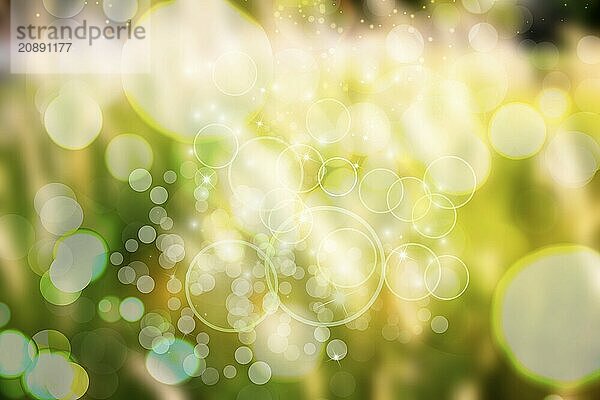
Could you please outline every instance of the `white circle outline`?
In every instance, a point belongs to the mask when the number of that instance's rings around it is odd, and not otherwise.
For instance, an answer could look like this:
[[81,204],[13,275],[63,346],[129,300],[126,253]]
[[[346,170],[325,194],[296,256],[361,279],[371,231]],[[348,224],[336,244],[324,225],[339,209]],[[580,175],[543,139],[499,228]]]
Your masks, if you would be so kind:
[[[343,157],[333,157],[324,161],[320,168],[318,172],[318,183],[322,190],[327,194],[333,197],[342,197],[348,195],[356,186],[358,182],[358,174],[357,169],[353,163],[349,160]],[[326,189],[323,185],[323,179],[326,173],[326,166],[328,162],[340,160],[350,165],[354,174],[354,178],[352,186],[346,191],[341,193],[334,193]]]
[[[459,258],[453,255],[442,255],[437,257],[438,261],[442,258],[451,258],[456,260],[464,267],[466,274],[466,280],[465,287],[456,295],[452,297],[444,297],[436,295],[435,291],[440,282],[432,291],[428,286],[427,279],[424,280],[426,288],[432,296],[440,300],[447,301],[453,300],[461,296],[467,289],[469,285],[470,279],[470,274],[468,269],[465,263]],[[428,270],[431,264],[425,269],[425,275],[427,275]],[[440,262],[440,275],[442,268]]]
[[[211,123],[201,128],[197,133],[194,138],[193,145],[193,151],[196,158],[200,163],[206,167],[214,169],[221,169],[229,166],[235,159],[239,151],[239,142],[236,134],[231,128],[226,125],[218,123]],[[216,126],[221,128],[225,128],[231,135],[234,141],[235,145],[235,150],[230,160],[226,163],[222,165],[210,165],[201,159],[198,154],[196,149],[197,145],[196,143],[203,131],[209,128]]]
[[[389,213],[401,203],[404,196],[404,187],[400,181],[400,183],[402,186],[402,194],[396,205],[392,207],[389,206],[389,193],[392,187],[398,182],[399,182],[400,178],[393,170],[385,168],[377,168],[371,170],[364,175],[359,184],[358,192],[359,198],[363,206],[368,210],[374,213],[379,214],[384,214]],[[388,172],[394,175],[396,179],[388,189],[386,193],[386,204],[388,209],[384,211],[376,210],[368,206],[363,198],[362,189],[363,184],[366,179],[370,174],[378,172],[379,171],[383,171]]]
[[[426,181],[426,177],[430,170],[433,164],[444,159],[455,159],[465,164],[472,174],[474,183],[473,189],[469,191],[468,197],[461,204],[455,205],[452,201],[449,203],[454,205],[454,209],[460,208],[467,204],[473,197],[478,185],[477,177],[474,169],[467,161],[462,158],[458,156],[452,155],[443,156],[436,159],[429,163],[423,175],[422,181],[427,185]],[[449,192],[441,190],[438,192],[441,193],[452,196],[464,196],[465,194]],[[444,208],[448,208],[443,206],[436,203],[439,207]]]
[[[442,207],[432,200],[433,196],[438,196],[446,199],[449,204],[453,204],[449,198],[439,193],[432,193],[428,195],[427,194],[418,199],[413,206],[412,214],[414,217],[414,211],[417,205],[423,198],[428,197],[430,201],[428,208],[425,214],[421,217],[417,219],[413,219],[412,225],[417,232],[424,237],[432,239],[440,239],[448,235],[453,230],[456,225],[457,221],[457,213],[456,208],[450,208]],[[421,231],[417,225],[417,222],[426,217],[431,210],[431,205],[432,203],[444,210],[452,211],[453,215],[453,222],[446,232],[438,235],[429,235]]]
[[[345,104],[338,100],[334,98],[323,98],[316,101],[310,105],[306,113],[305,122],[306,128],[310,136],[320,144],[332,144],[340,141],[346,137],[350,130],[352,123],[352,118],[350,112]],[[327,140],[320,139],[316,136],[315,136],[311,130],[309,122],[309,115],[313,107],[320,103],[324,102],[326,101],[331,101],[338,104],[342,106],[343,109],[348,118],[348,123],[343,134],[335,139],[327,141]]]

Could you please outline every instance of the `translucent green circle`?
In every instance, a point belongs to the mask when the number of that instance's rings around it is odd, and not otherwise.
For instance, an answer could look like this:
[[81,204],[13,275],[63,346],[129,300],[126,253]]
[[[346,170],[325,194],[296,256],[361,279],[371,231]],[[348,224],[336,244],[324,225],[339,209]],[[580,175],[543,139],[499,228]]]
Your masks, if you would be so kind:
[[491,143],[493,147],[497,152],[505,157],[512,159],[522,159],[530,157],[537,153],[543,146],[546,136],[546,126],[543,117],[532,107],[523,103],[509,103],[499,108],[493,116],[490,122],[489,131]]
[[190,361],[189,355],[194,355],[194,349],[192,345],[185,341],[180,339],[175,339],[168,347],[167,351],[160,354],[154,351],[150,351],[146,357],[146,367],[151,376],[159,382],[170,385],[176,385],[190,378],[200,366],[200,362],[198,358],[196,363]]
[[85,229],[80,229],[74,233],[63,237],[56,242],[54,253],[54,260],[48,272],[50,278],[54,286],[64,292],[73,293],[79,292],[102,275],[108,262],[108,249],[104,240],[100,235],[93,231]]
[[31,364],[37,351],[34,342],[18,331],[14,330],[5,330],[0,333],[0,377],[7,378],[15,378],[21,375]]
[[129,176],[129,184],[132,189],[138,192],[143,192],[150,188],[152,181],[152,176],[147,170],[142,168],[134,169]]
[[149,170],[152,165],[154,158],[152,147],[145,139],[138,135],[132,134],[122,134],[112,139],[109,143],[106,149],[105,158],[106,165],[110,173],[117,179],[123,181],[128,181],[131,173],[135,170],[141,168]]
[[49,303],[60,306],[72,304],[74,302],[81,296],[81,292],[70,293],[64,292],[54,286],[54,285],[50,279],[48,272],[45,272],[40,279],[40,291],[42,295]]
[[120,314],[124,320],[131,322],[138,321],[143,316],[144,310],[144,306],[143,302],[139,299],[135,297],[129,297],[125,299],[124,298],[119,307]]
[[58,398],[71,398],[69,395],[71,385],[73,382],[75,375],[68,356],[60,352],[54,352],[47,349],[40,351],[31,365],[24,373],[22,379],[22,383],[25,390],[33,397],[42,400],[52,400]]
[[36,333],[32,338],[40,352],[45,349],[56,352],[61,352],[65,354],[71,354],[71,345],[68,338],[62,333],[56,330],[43,330]]
[[153,203],[160,205],[160,204],[164,204],[168,199],[168,192],[164,187],[158,186],[152,189],[150,193],[150,198]]
[[250,366],[248,372],[249,379],[255,384],[260,385],[267,383],[270,379],[272,375],[271,367],[265,362],[261,361],[257,361]]
[[10,320],[11,316],[11,312],[10,309],[7,304],[0,302],[0,328],[5,327],[3,326],[7,325]]
[[99,301],[98,306],[99,316],[104,320],[108,322],[114,322],[118,321],[121,317],[119,304],[121,303],[118,298],[114,296],[108,296]]
[[[103,118],[101,108],[94,99],[83,93],[69,90],[56,97],[48,106],[44,115],[44,124],[50,138],[59,146],[71,150],[79,150],[88,146],[97,138],[100,133],[102,128]],[[71,116],[65,119],[65,115]]]
[[238,140],[236,135],[231,128],[221,124],[211,124],[202,128],[197,134],[194,139],[194,153],[197,159],[204,165],[211,168],[223,168],[228,166],[236,156],[239,148]]
[[33,227],[27,219],[17,214],[8,214],[0,216],[0,259],[12,261],[21,259],[27,255],[31,246],[34,244],[35,236],[35,232]]
[[492,313],[493,330],[497,340],[514,367],[523,375],[533,380],[552,387],[570,388],[590,382],[600,376],[600,366],[597,361],[600,357],[600,347],[596,346],[597,337],[594,333],[600,331],[600,311],[597,306],[600,301],[600,253],[587,247],[575,245],[558,245],[541,249],[526,256],[513,265],[502,278],[496,290]]

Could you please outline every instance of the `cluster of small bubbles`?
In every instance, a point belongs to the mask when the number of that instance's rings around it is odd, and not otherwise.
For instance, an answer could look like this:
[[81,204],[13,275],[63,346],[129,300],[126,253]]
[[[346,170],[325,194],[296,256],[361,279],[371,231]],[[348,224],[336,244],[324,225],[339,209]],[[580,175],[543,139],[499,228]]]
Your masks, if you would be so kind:
[[[206,324],[216,329],[232,332],[236,332],[248,330],[261,321],[266,315],[277,307],[277,297],[271,292],[259,295],[255,294],[253,282],[259,281],[264,282],[266,278],[265,263],[270,264],[269,260],[259,248],[248,242],[233,240],[224,240],[216,243],[202,250],[194,259],[186,277],[186,295],[197,317]],[[205,305],[215,305],[219,304],[229,311],[224,319],[218,315],[219,311]],[[200,310],[199,305],[203,305]]]
[[158,258],[160,266],[165,269],[171,269],[179,262],[185,258],[185,244],[183,238],[176,234],[160,234],[156,240],[156,247],[161,252]]
[[[193,131],[183,120],[167,124],[194,141],[187,158],[177,171],[163,172],[165,187],[181,179],[193,180],[193,200],[197,211],[204,214],[215,201],[218,181],[227,175],[231,197],[232,220],[243,234],[205,230],[209,245],[202,249],[189,267],[184,284],[172,274],[166,285],[169,310],[174,312],[173,326],[183,335],[193,334],[198,320],[215,329],[237,333],[242,346],[235,351],[235,360],[242,365],[251,364],[247,375],[254,384],[266,383],[277,366],[256,350],[258,324],[281,308],[288,319],[278,319],[264,336],[267,349],[291,361],[298,353],[315,354],[323,347],[331,360],[341,361],[349,350],[341,339],[330,340],[330,326],[342,325],[363,332],[372,324],[370,311],[384,284],[398,298],[412,302],[426,299],[453,300],[464,293],[470,280],[466,263],[454,256],[435,253],[429,246],[455,232],[459,209],[468,203],[489,172],[489,154],[475,145],[436,143],[436,125],[425,126],[428,118],[415,110],[438,90],[419,91],[416,107],[407,102],[389,111],[370,103],[352,104],[348,97],[329,94],[319,98],[320,71],[334,51],[315,57],[307,51],[285,51],[275,56],[275,80],[270,93],[287,104],[305,102],[299,119],[289,124],[292,131],[306,131],[290,138],[290,144],[278,137],[264,135],[244,142],[237,126],[195,106]],[[508,158],[529,158],[542,149],[546,136],[546,122],[532,106],[515,103],[500,105],[509,90],[503,65],[490,66],[487,55],[499,49],[508,28],[492,26],[497,11],[493,1],[462,0],[463,7],[472,14],[491,13],[485,22],[461,24],[459,11],[454,5],[435,5],[434,28],[452,34],[465,24],[471,53],[453,63],[448,81],[441,76],[439,86],[474,103],[475,111],[493,114],[488,129],[493,150]],[[174,223],[166,211],[169,191],[150,176],[151,157],[142,157],[146,163],[132,170],[108,161],[110,167],[127,171],[132,190],[148,192],[153,205],[147,216],[154,226],[144,225],[124,244],[127,251],[135,254],[140,244],[157,243],[160,267],[171,270],[187,256],[183,238],[175,233],[156,233],[172,230]],[[403,68],[419,67],[419,73],[393,76],[393,89],[414,81],[418,87],[430,78],[430,72],[422,72],[426,48],[434,39],[414,24],[394,23],[380,39],[386,60]],[[240,97],[253,88],[261,65],[254,55],[234,50],[212,59],[210,78],[220,95]],[[407,144],[414,150],[422,176],[400,176],[393,170],[370,164],[380,153],[395,159],[394,142],[389,132],[392,119],[405,125]],[[433,332],[442,333],[448,329],[448,320],[416,302],[416,323],[402,330],[398,319],[389,319],[380,332],[386,340],[406,342],[429,324]],[[410,235],[425,240],[427,245],[406,242],[400,246],[391,239],[380,240],[369,224],[374,213],[400,221]],[[364,207],[355,215],[339,209],[331,221],[306,206],[337,197],[349,199],[356,194]],[[141,293],[151,293],[155,283],[148,273],[111,257],[112,264],[120,266],[118,277],[123,284],[135,284]],[[341,371],[329,381],[332,393],[340,397],[351,397],[356,383],[350,374]],[[555,180],[572,178],[582,185],[597,171],[597,160],[590,160],[590,168],[565,177],[567,170],[551,166]],[[557,92],[540,93],[541,113],[547,117],[564,115],[566,109],[553,107]],[[577,53],[582,62],[596,63],[592,50],[598,46],[596,37],[581,38]],[[399,13],[392,4],[370,0],[366,6],[373,15],[385,17]],[[316,342],[293,343],[293,322],[306,323]],[[221,369],[203,368],[199,375],[207,386],[218,382]],[[547,157],[580,150],[580,139],[571,139],[573,150],[551,145]],[[267,125],[291,122],[284,116],[264,123],[262,114],[256,121],[261,133],[271,130]],[[209,354],[208,341],[198,339],[193,356],[202,360]],[[420,146],[411,140],[411,117],[417,114],[418,128]],[[296,71],[301,85],[280,79],[281,71]],[[328,5],[307,20],[324,26]],[[372,72],[357,74],[361,85],[376,83]],[[221,374],[230,380],[237,375],[236,366],[226,365]],[[232,238],[243,238],[243,252],[231,246]],[[346,153],[326,150],[324,144],[338,144]],[[532,62],[543,70],[553,63],[544,59]],[[226,71],[236,71],[246,68],[228,82]],[[537,49],[541,53],[553,53],[549,45]],[[300,85],[295,96],[283,92]],[[311,192],[306,203],[297,194]],[[335,224],[348,216],[353,224]],[[189,308],[178,297],[184,290]],[[518,28],[527,30],[529,22],[520,21]],[[301,66],[287,65],[286,58],[295,60]],[[523,129],[512,129],[518,119]],[[528,16],[526,8],[519,15]],[[283,6],[276,14],[281,17]]]
[[170,320],[167,316],[157,312],[150,312],[143,316],[140,322],[140,331],[138,337],[139,342],[142,347],[149,350],[152,350],[158,353],[165,352],[168,350],[168,345],[172,344],[175,339],[174,330]]
[[[418,242],[389,246],[385,260],[380,259],[378,237],[346,226],[319,236],[321,230],[329,221],[306,212],[304,202],[295,195],[317,189],[319,195],[350,198],[355,188],[364,209],[360,215],[386,214],[405,224],[424,239],[443,239],[455,230],[458,209],[468,203],[487,175],[485,150],[467,158],[458,148],[433,146],[417,156],[426,168],[422,178],[397,175],[393,170],[365,168],[342,154],[325,154],[307,144],[284,145],[270,163],[260,157],[236,158],[245,144],[238,142],[238,132],[220,123],[194,124],[194,161],[183,162],[178,172],[168,170],[162,176],[165,185],[174,184],[179,177],[194,181],[195,210],[206,213],[223,168],[239,173],[231,165],[241,159],[240,169],[262,172],[269,182],[258,188],[230,184],[234,196],[232,207],[241,214],[258,205],[256,215],[260,232],[255,235],[250,223],[241,222],[259,256],[247,262],[235,251],[204,258],[199,266],[191,266],[185,284],[173,275],[167,282],[168,309],[180,315],[172,321],[160,313],[144,314],[144,302],[132,296],[123,300],[108,295],[97,304],[102,320],[141,321],[140,344],[149,351],[145,365],[152,376],[162,383],[175,384],[197,376],[208,386],[219,382],[221,371],[205,365],[210,350],[208,333],[197,334],[195,346],[175,338],[175,330],[186,336],[196,331],[196,317],[215,329],[235,331],[242,345],[235,352],[235,362],[248,366],[248,379],[258,386],[267,383],[278,368],[255,350],[257,324],[280,307],[285,313],[265,336],[268,350],[295,361],[301,348],[305,354],[317,354],[321,343],[330,359],[340,361],[349,353],[345,341],[331,338],[329,327],[338,324],[364,332],[371,323],[370,309],[382,286],[362,287],[365,281],[381,272],[390,291],[400,299],[414,301],[430,297],[449,301],[465,293],[470,279],[465,262],[451,255],[440,255]],[[510,29],[486,23],[467,24],[469,45],[477,52],[454,63],[452,77],[461,80],[479,111],[494,113],[488,127],[493,150],[507,158],[529,158],[541,151],[546,139],[546,118],[561,118],[568,110],[569,98],[556,90],[544,90],[539,97],[541,114],[527,104],[513,103],[500,105],[507,91],[502,66],[487,68],[481,53],[493,52],[507,33],[527,30],[531,19],[526,8],[518,6],[520,18],[506,18]],[[348,104],[349,99],[316,96],[322,62],[305,51],[282,53],[301,62],[302,93],[292,97],[273,85],[272,95],[291,104],[299,99],[307,102],[299,122],[289,128],[302,130],[319,145],[338,143],[342,149],[352,148],[362,155],[382,146],[373,140],[374,132],[359,136],[366,114],[377,120],[375,125],[390,129],[387,113],[366,102],[368,107]],[[154,205],[147,216],[155,226],[145,225],[123,244],[127,252],[136,253],[141,244],[157,243],[159,266],[170,271],[187,256],[182,236],[157,232],[157,228],[169,232],[175,224],[165,208],[170,194],[149,172],[153,161],[152,149],[141,136],[128,134],[115,137],[106,149],[106,162],[111,174],[138,192],[147,192]],[[571,188],[588,184],[600,166],[599,147],[586,136],[559,132],[544,150],[549,173],[557,183]],[[58,255],[44,271],[43,260],[54,249],[55,240],[37,242],[31,268],[44,274],[39,287],[47,301],[61,305],[76,301],[82,289],[101,274],[102,267],[92,266],[78,276]],[[230,51],[212,60],[210,79],[220,93],[235,98],[251,90],[261,73],[260,61],[243,51]],[[56,236],[78,234],[84,215],[72,190],[56,187],[38,212],[44,229]],[[395,23],[382,39],[385,56],[402,68],[423,65],[428,38],[416,26]],[[387,340],[405,343],[427,325],[438,335],[448,331],[448,320],[416,302],[418,324],[401,330],[398,316],[389,317],[380,334]],[[95,139],[102,121],[94,111],[80,143],[56,127],[57,111],[63,100],[52,102],[44,117],[48,133],[57,144],[69,148],[83,148]],[[151,293],[156,285],[146,264],[138,260],[125,265],[123,253],[115,252],[109,256],[121,284],[134,284],[141,293]],[[103,1],[104,13],[113,21],[125,21],[137,14],[137,0],[116,1]],[[357,386],[353,375],[338,370],[329,381],[329,388],[336,397],[352,397]],[[558,60],[556,47],[548,43],[535,46],[533,64],[540,69],[553,68]],[[486,21],[493,21],[503,9],[494,6],[495,0],[462,0],[463,7],[472,14],[490,13]],[[586,64],[597,64],[598,37],[586,36],[578,42],[577,57]],[[305,322],[317,343],[290,345],[294,335],[292,322]],[[455,10],[457,17],[434,18],[435,25],[453,34],[460,23],[455,6],[442,4],[435,9]],[[398,12],[390,2],[367,1],[367,8],[375,16],[390,16]],[[337,10],[338,4],[321,6],[306,20],[325,27],[325,14]],[[295,313],[295,295],[312,297],[304,308],[308,313]],[[232,380],[239,372],[235,365],[225,365],[221,375]],[[216,311],[204,306],[212,302],[189,300],[201,296],[216,296]],[[369,267],[370,255],[382,270],[351,268],[356,265]],[[178,134],[190,127],[182,121],[171,124]],[[369,300],[349,314],[345,308],[365,298]],[[189,307],[183,307],[177,296],[185,289]],[[370,72],[360,77],[360,84],[375,82]],[[412,110],[396,116],[405,125]],[[8,254],[23,255],[23,251],[7,252],[1,247],[0,258]],[[421,126],[420,140],[428,135],[429,127]],[[318,253],[310,262],[305,262],[304,253]],[[27,220],[16,224],[33,233]],[[273,263],[274,279],[270,275],[267,258]],[[298,225],[288,231],[288,218]],[[63,251],[67,239],[56,242]],[[304,239],[316,231],[312,243]],[[86,102],[95,112],[98,104]],[[290,152],[299,159],[287,161]],[[69,245],[70,256],[79,254]],[[346,318],[339,318],[335,311],[344,312]],[[281,19],[283,7],[274,14]],[[584,163],[566,161],[580,160],[585,152]],[[213,321],[225,314],[220,324]],[[331,29],[343,29],[332,22]],[[0,302],[0,327],[3,313]]]
[[[340,325],[354,320],[364,313],[376,299],[383,284],[383,275],[379,269],[383,258],[383,249],[371,227],[359,216],[342,208],[325,206],[320,206],[307,209],[313,223],[326,223],[327,228],[323,231],[313,229],[303,233],[293,228],[294,233],[302,234],[301,240],[288,241],[285,232],[277,234],[270,242],[273,263],[279,267],[280,286],[283,286],[280,298],[283,306],[293,317],[310,325]],[[308,294],[310,299],[300,298],[302,292]],[[298,301],[304,302],[303,309],[298,308]],[[338,306],[345,303],[345,309]]]
[[294,320],[287,313],[280,311],[271,315],[256,328],[257,335],[253,343],[254,358],[266,362],[273,370],[276,376],[289,378],[302,376],[316,367],[318,360],[318,355],[322,345],[313,338],[314,328]]
[[[138,282],[140,278],[144,277],[149,275],[149,271],[148,267],[144,262],[135,260],[131,262],[127,265],[122,266],[118,271],[117,276],[120,282],[124,284],[133,284]],[[148,283],[143,283],[140,285],[144,286]]]
[[[40,242],[33,248],[29,258],[32,269],[41,275],[40,291],[48,302],[57,305],[66,305],[74,302],[88,285],[102,276],[108,261],[108,251],[104,239],[94,231],[80,228],[83,222],[83,212],[72,189],[60,183],[51,183],[39,188],[34,198],[34,207],[44,228],[57,238]],[[20,259],[28,250],[23,247],[30,246],[34,234],[30,224],[20,216],[9,214],[0,218],[0,227],[14,229],[17,237],[23,237],[19,246],[12,245],[12,240],[2,241],[3,259]]]

